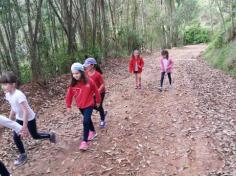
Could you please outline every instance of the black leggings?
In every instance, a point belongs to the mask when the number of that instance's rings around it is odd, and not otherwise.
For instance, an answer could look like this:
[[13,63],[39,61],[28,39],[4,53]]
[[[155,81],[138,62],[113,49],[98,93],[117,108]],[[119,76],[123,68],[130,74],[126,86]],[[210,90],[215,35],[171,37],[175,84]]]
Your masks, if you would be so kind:
[[[48,133],[39,133],[37,132],[36,119],[34,119],[28,122],[28,128],[29,132],[33,138],[34,139],[48,139],[50,138],[50,134]],[[25,153],[25,151],[23,143],[21,140],[20,134],[19,136],[16,132],[12,132],[14,133],[13,136],[14,141],[18,149],[21,154]],[[19,120],[17,120],[15,121],[21,125],[23,125],[23,121]]]
[[101,97],[102,99],[100,107],[97,107],[95,103],[95,105],[94,109],[98,111],[99,111],[101,119],[101,121],[105,121],[105,112],[103,107],[103,103],[105,96],[105,92],[103,93],[101,93]]
[[7,169],[4,164],[0,161],[0,175],[3,176],[10,176],[10,175]]
[[[167,72],[162,72],[161,75],[160,87],[163,87],[163,85],[165,74]],[[171,73],[167,73],[169,81],[170,86],[172,84]]]

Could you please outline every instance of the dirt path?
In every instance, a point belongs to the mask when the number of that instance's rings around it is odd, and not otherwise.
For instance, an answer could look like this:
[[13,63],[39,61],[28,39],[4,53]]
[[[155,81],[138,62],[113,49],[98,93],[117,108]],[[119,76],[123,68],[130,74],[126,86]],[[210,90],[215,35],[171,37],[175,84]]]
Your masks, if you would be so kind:
[[[76,109],[72,116],[65,113],[63,95],[58,99],[53,101],[49,107],[40,112],[39,127],[56,131],[59,136],[59,143],[54,146],[47,142],[26,140],[29,153],[29,162],[18,169],[12,166],[12,160],[16,154],[14,149],[10,149],[13,144],[8,130],[4,134],[0,146],[5,148],[0,155],[16,176],[61,175],[73,175],[77,176],[84,175],[102,175],[106,176],[125,175],[156,176],[187,176],[222,175],[226,172],[230,175],[236,174],[235,170],[236,152],[236,123],[235,119],[236,109],[236,80],[219,71],[210,68],[197,56],[206,48],[205,44],[174,49],[170,51],[175,63],[173,76],[174,84],[173,90],[159,93],[157,89],[159,85],[159,52],[145,57],[145,69],[143,75],[143,89],[138,91],[134,90],[134,79],[127,74],[127,60],[123,59],[116,63],[109,61],[105,71],[106,82],[108,91],[105,106],[109,113],[107,118],[108,126],[105,130],[97,130],[99,136],[97,140],[91,143],[91,150],[82,153],[78,150],[82,129],[81,116],[77,114]],[[96,112],[93,118],[97,128],[99,119]]]

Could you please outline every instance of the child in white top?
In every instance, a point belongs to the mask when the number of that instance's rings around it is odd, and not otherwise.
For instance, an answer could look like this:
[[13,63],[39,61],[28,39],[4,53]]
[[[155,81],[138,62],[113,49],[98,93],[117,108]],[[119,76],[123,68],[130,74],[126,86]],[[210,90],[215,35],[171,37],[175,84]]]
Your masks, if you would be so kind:
[[[10,119],[16,118],[16,122],[22,126],[21,133],[25,134],[29,132],[34,139],[49,139],[51,143],[52,142],[55,143],[56,141],[56,137],[54,133],[38,133],[37,130],[35,114],[34,112],[29,105],[25,95],[20,90],[16,89],[17,83],[17,78],[12,72],[8,72],[4,74],[3,74],[0,79],[0,83],[6,95],[6,100],[10,103],[11,107],[10,115]],[[14,164],[18,166],[24,164],[27,160],[27,156],[25,151],[24,146],[21,140],[21,136],[15,132],[14,133],[14,141],[20,153],[19,157],[15,160]]]

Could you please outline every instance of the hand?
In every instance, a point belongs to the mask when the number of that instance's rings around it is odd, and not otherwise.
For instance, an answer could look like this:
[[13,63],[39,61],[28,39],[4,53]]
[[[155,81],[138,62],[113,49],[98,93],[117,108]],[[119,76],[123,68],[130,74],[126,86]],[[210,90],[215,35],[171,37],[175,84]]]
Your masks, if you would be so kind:
[[29,132],[27,127],[22,127],[21,131],[20,132],[21,137],[24,139],[28,137],[29,136]]
[[67,108],[67,113],[71,113],[71,108]]

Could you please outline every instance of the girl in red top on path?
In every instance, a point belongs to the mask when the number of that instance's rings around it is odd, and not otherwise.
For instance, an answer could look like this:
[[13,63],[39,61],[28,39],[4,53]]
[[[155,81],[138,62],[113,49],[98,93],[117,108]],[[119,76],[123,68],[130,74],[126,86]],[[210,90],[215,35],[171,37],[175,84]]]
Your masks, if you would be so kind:
[[99,93],[98,89],[93,80],[87,78],[86,74],[85,74],[83,65],[79,63],[74,63],[71,67],[72,78],[71,79],[71,83],[67,91],[66,98],[66,105],[69,112],[70,110],[73,99],[75,100],[76,104],[83,116],[83,140],[80,145],[80,150],[87,150],[88,148],[88,141],[90,141],[94,139],[97,135],[94,128],[93,123],[91,118],[94,107],[94,94],[95,96],[96,104],[99,108],[101,101],[101,97]]
[[106,93],[105,86],[103,76],[102,77],[102,72],[99,66],[94,58],[87,58],[83,66],[84,66],[87,74],[89,78],[93,80],[98,88],[99,94],[100,92],[101,98],[102,98],[101,103],[99,107],[95,106],[94,109],[97,109],[95,110],[99,111],[101,120],[100,123],[100,128],[105,128],[106,123],[105,122],[105,117],[107,113],[108,112],[105,112],[103,107],[103,103],[105,96],[105,91]]
[[143,58],[141,57],[138,49],[134,49],[133,53],[130,60],[129,67],[129,72],[133,74],[135,74],[136,85],[135,89],[141,89],[141,75],[144,64]]

